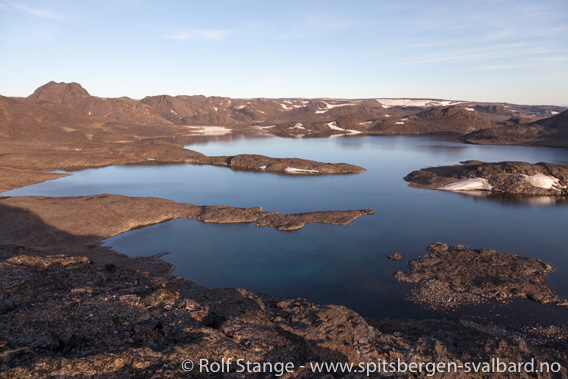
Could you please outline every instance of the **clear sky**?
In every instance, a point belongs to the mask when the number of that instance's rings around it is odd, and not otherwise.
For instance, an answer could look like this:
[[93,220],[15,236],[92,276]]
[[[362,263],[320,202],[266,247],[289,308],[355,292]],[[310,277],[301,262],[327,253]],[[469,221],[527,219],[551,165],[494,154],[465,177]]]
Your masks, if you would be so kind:
[[39,86],[51,81],[78,82],[93,95],[104,97],[128,96],[134,98],[160,94],[247,97],[329,97],[352,98],[419,97],[483,101],[503,101],[515,103],[568,105],[568,0],[438,0],[434,1],[390,0],[301,1],[235,0],[170,1],[120,0],[77,1],[73,0],[0,0],[0,94],[7,96],[28,96]]

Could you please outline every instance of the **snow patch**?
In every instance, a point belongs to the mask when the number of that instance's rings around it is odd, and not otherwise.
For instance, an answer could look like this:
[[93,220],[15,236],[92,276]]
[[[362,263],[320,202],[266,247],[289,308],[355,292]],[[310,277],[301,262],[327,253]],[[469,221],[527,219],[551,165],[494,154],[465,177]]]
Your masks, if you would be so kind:
[[322,113],[325,113],[329,110],[325,109],[327,110],[320,110],[314,112],[320,114]]
[[320,171],[316,170],[300,169],[291,167],[287,167],[285,170],[285,172],[290,173],[317,173]]
[[474,110],[476,109],[467,107],[464,109],[471,112],[476,111]]
[[227,134],[232,132],[232,130],[224,127],[216,126],[184,126],[189,129],[194,133],[198,133],[202,135],[222,135]]
[[273,128],[277,125],[262,126],[260,125],[252,125],[252,128],[258,130]]
[[363,122],[359,122],[359,125],[368,125],[372,123],[374,121],[367,121]]
[[399,98],[395,99],[383,98],[375,99],[382,104],[385,109],[392,106],[404,106],[402,107],[411,106],[423,107],[432,106],[445,106],[459,104],[464,102],[446,100],[422,99],[417,99]]
[[399,124],[400,125],[404,124],[404,121],[397,121],[399,122],[395,122],[395,124]]
[[561,185],[560,187],[559,179],[555,177],[542,174],[535,174],[537,175],[530,176],[526,175],[522,175],[526,181],[528,181],[532,186],[545,189],[553,189],[560,192]]
[[359,105],[356,103],[352,103],[354,102],[349,103],[337,104],[331,104],[324,102],[329,110],[330,109],[337,107],[349,106],[354,105]]
[[234,109],[240,110],[245,108],[247,107],[246,103],[245,105],[234,106]]
[[291,106],[289,106],[285,104],[280,104],[280,106],[286,110],[288,110],[295,109]]
[[362,133],[361,131],[353,130],[346,130],[348,133],[348,135],[360,134]]
[[336,122],[334,120],[333,122],[329,122],[325,124],[329,127],[329,128],[334,130],[345,131],[345,129],[338,127]]
[[470,179],[467,179],[459,181],[455,183],[452,183],[442,187],[438,188],[439,190],[454,191],[464,191],[487,190],[491,190],[492,187],[485,178],[474,178]]
[[306,128],[304,128],[302,123],[297,123],[292,127],[287,128],[290,129],[300,129],[304,130]]
[[553,115],[555,115],[559,114],[559,112],[553,111],[549,112]]
[[264,170],[268,167],[265,165],[261,166],[259,168],[260,170]]

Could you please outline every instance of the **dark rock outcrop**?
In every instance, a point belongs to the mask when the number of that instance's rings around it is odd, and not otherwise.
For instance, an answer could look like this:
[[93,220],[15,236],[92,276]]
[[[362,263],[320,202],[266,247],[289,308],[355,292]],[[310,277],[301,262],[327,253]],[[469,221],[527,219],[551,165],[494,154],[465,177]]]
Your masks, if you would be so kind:
[[396,261],[401,260],[402,258],[401,254],[397,252],[396,252],[392,254],[387,256],[388,259]]

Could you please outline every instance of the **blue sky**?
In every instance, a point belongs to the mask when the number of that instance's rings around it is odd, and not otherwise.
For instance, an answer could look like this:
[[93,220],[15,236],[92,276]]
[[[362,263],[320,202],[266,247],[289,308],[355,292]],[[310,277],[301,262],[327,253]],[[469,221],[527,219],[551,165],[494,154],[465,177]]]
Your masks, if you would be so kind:
[[26,96],[48,81],[79,82],[93,95],[104,97],[128,96],[134,98],[160,94],[247,97],[330,97],[351,98],[420,97],[480,101],[503,101],[515,103],[568,105],[568,0],[384,1],[317,1],[260,1],[146,1],[142,0],[82,1],[32,1],[0,0],[0,94],[7,96]]

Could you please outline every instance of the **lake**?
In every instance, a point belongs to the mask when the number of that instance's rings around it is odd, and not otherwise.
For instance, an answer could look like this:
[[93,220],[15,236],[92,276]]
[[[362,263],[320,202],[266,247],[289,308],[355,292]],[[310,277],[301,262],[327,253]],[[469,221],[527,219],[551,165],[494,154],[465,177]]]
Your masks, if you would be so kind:
[[[434,313],[404,300],[410,286],[390,278],[398,270],[407,270],[405,261],[426,254],[425,247],[434,242],[468,245],[473,248],[488,248],[541,259],[555,267],[556,272],[549,276],[549,283],[561,296],[568,297],[568,204],[555,201],[550,197],[509,198],[485,198],[456,193],[409,188],[402,178],[412,171],[429,166],[456,164],[463,160],[548,162],[568,164],[568,149],[518,146],[488,146],[468,145],[438,137],[360,137],[305,139],[282,138],[262,135],[229,135],[214,138],[196,137],[189,148],[208,155],[262,154],[274,157],[297,157],[327,162],[342,162],[359,165],[368,169],[365,173],[352,175],[300,176],[235,171],[222,167],[184,165],[138,165],[116,166],[79,171],[70,176],[10,191],[4,195],[78,196],[104,193],[165,198],[200,205],[262,206],[265,210],[291,213],[323,210],[374,209],[376,214],[363,217],[346,226],[311,224],[298,231],[286,232],[247,224],[237,225],[204,224],[197,221],[177,220],[132,231],[107,239],[104,243],[122,253],[137,256],[148,256],[163,252],[171,252],[163,258],[176,266],[173,274],[207,287],[241,287],[250,291],[290,297],[303,297],[316,302],[346,305],[368,317],[431,317]],[[519,307],[538,316],[541,309],[547,309],[554,318],[566,310],[556,310],[527,300],[499,306],[513,311]],[[389,261],[386,256],[398,251],[404,256],[401,262]]]

